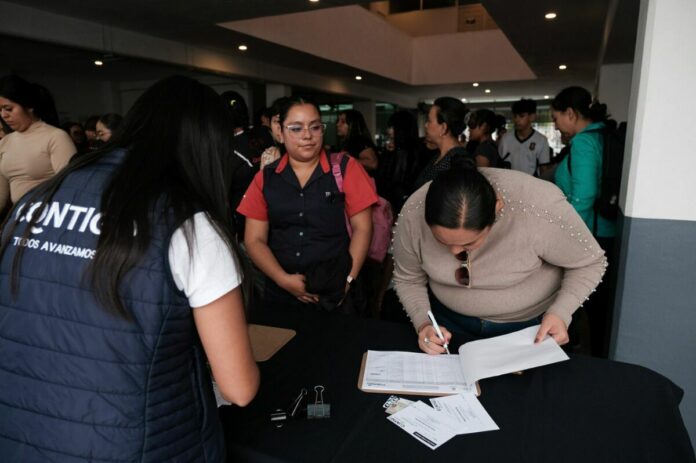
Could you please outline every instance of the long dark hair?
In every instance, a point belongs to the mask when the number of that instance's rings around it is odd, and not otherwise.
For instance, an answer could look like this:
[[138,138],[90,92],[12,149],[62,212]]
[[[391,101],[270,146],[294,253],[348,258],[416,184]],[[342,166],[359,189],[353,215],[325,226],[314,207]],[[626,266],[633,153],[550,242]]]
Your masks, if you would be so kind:
[[98,122],[100,122],[107,128],[112,131],[112,135],[119,129],[123,121],[123,117],[119,114],[115,113],[109,113],[103,115],[99,117]]
[[6,75],[0,79],[0,95],[18,104],[27,110],[32,109],[34,114],[46,123],[57,127],[59,123],[58,115],[52,95],[46,88],[38,84],[31,83],[16,75]]
[[353,109],[348,109],[340,112],[339,115],[344,115],[349,128],[346,137],[342,141],[342,146],[349,151],[352,151],[347,147],[351,147],[354,145],[362,146],[363,145],[374,149],[375,147],[373,140],[362,113]]
[[551,104],[552,109],[558,111],[564,111],[571,108],[585,118],[595,122],[601,122],[607,120],[608,116],[607,111],[607,106],[592,98],[590,92],[583,88],[576,86],[564,88],[552,101]]
[[451,229],[459,229],[463,228],[480,231],[493,224],[495,220],[497,199],[495,191],[490,183],[479,171],[467,157],[457,156],[453,159],[452,166],[448,171],[440,173],[431,184],[427,193],[425,201],[425,222],[430,226],[436,225]]
[[392,174],[392,181],[401,182],[405,181],[416,175],[414,171],[417,167],[418,129],[417,120],[409,111],[401,110],[396,112],[389,117],[387,125],[393,129],[394,139],[395,156]]
[[[125,275],[142,259],[150,244],[150,232],[155,221],[171,213],[169,222],[174,228],[185,224],[183,231],[191,251],[195,231],[188,219],[198,212],[204,212],[242,267],[244,262],[239,256],[228,197],[229,162],[232,158],[231,123],[229,111],[211,88],[187,77],[173,76],[157,82],[139,98],[124,119],[122,127],[102,149],[79,156],[52,178],[35,189],[25,204],[43,202],[29,220],[24,233],[25,239],[67,176],[98,161],[114,148],[124,148],[126,152],[123,161],[106,186],[101,201],[103,220],[95,257],[87,271],[87,275],[98,301],[106,308],[126,318],[130,315],[120,298],[118,288]],[[23,248],[19,248],[14,257],[12,273],[12,289],[16,292]],[[15,220],[9,233],[5,233],[0,250],[1,259],[19,222]],[[3,229],[10,226],[6,219]]]

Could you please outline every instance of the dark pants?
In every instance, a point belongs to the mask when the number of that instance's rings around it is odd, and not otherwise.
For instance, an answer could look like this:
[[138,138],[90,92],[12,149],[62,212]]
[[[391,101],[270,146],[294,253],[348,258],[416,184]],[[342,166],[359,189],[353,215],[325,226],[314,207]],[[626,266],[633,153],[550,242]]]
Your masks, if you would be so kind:
[[506,334],[539,324],[541,321],[541,316],[520,322],[494,322],[475,317],[463,315],[453,311],[440,302],[430,290],[428,293],[432,311],[439,325],[444,326],[454,334],[458,334],[463,335],[468,338],[482,339]]
[[608,354],[609,344],[613,314],[613,306],[614,292],[616,287],[615,280],[617,262],[615,260],[616,253],[614,249],[614,238],[610,238],[596,237],[601,248],[604,249],[609,263],[609,267],[602,280],[583,307],[587,314],[589,325],[590,350],[592,356],[606,358]]

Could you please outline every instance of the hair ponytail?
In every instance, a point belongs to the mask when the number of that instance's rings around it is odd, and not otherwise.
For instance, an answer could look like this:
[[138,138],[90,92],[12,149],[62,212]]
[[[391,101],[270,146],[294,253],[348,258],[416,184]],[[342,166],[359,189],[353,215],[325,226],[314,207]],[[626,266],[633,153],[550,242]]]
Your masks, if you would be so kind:
[[589,91],[581,87],[574,86],[563,89],[554,99],[551,104],[552,109],[559,111],[564,111],[571,108],[585,118],[589,119],[593,122],[602,122],[608,119],[607,106],[593,99]]
[[460,155],[453,158],[450,170],[440,173],[430,185],[425,201],[425,222],[430,226],[436,225],[451,229],[461,229],[482,230],[494,223],[496,214],[495,210],[497,198],[495,191],[489,181],[480,172],[469,158]]

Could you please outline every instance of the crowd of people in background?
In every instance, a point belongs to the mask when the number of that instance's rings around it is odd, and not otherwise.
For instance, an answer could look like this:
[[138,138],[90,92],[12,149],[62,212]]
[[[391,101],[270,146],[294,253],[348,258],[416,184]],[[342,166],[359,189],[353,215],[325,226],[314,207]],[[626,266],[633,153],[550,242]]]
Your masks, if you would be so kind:
[[[59,413],[77,423],[85,418],[70,403],[93,403],[92,419],[106,418],[112,408],[101,401],[104,386],[118,392],[117,408],[138,407],[142,396],[171,405],[167,421],[124,421],[125,428],[148,426],[164,430],[179,425],[175,407],[212,408],[212,390],[206,380],[204,353],[223,396],[240,405],[250,402],[258,387],[258,370],[252,358],[245,310],[301,312],[320,310],[413,323],[422,351],[437,355],[453,332],[484,338],[539,324],[538,341],[548,334],[560,344],[576,345],[589,325],[591,354],[606,357],[612,290],[602,283],[607,257],[611,263],[616,223],[598,214],[595,204],[600,192],[607,109],[581,87],[566,87],[551,102],[551,115],[566,144],[561,156],[553,156],[546,138],[534,128],[538,105],[526,98],[512,103],[512,130],[506,131],[506,120],[489,109],[470,110],[459,98],[439,97],[428,109],[420,138],[417,111],[399,110],[388,117],[387,142],[379,148],[360,111],[351,109],[338,112],[334,147],[324,137],[327,126],[318,105],[299,96],[282,97],[257,113],[253,126],[244,96],[232,91],[221,93],[184,76],[165,79],[147,89],[125,116],[109,113],[61,124],[49,90],[11,74],[0,79],[0,204],[3,220],[0,244],[0,319],[22,343],[11,343],[12,354],[0,357],[2,370],[16,369],[22,382],[38,371],[49,380],[26,389],[32,403],[43,404],[60,395]],[[190,441],[203,442],[198,450],[213,459],[222,452],[216,423],[203,417],[182,439],[155,438],[147,447],[137,444],[110,449],[125,460],[137,454],[157,454],[162,445],[186,448]],[[65,349],[78,353],[80,374],[70,376],[52,365],[66,361]],[[48,355],[17,366],[12,358],[27,358],[26,345],[46,342]],[[171,388],[161,388],[140,374],[143,364],[161,372]],[[41,445],[12,445],[10,458],[33,458]],[[430,308],[440,321],[445,339],[438,337],[425,314]],[[78,384],[68,392],[54,390],[61,382]],[[32,420],[20,406],[14,408],[18,420]],[[393,230],[393,247],[378,249]],[[4,374],[0,389],[14,389]],[[166,356],[157,346],[167,338]],[[87,443],[101,439],[93,429]],[[190,394],[192,383],[203,393]]]

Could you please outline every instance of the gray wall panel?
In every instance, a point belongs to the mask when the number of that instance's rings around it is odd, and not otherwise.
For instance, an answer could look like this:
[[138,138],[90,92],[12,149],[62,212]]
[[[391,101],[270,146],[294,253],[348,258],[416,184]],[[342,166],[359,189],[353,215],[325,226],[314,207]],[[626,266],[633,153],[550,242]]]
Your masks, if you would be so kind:
[[650,219],[627,218],[623,219],[621,235],[621,258],[619,265],[613,342],[611,355],[613,359],[646,366],[668,377],[685,391],[681,411],[690,434],[692,443],[696,443],[696,222]]

